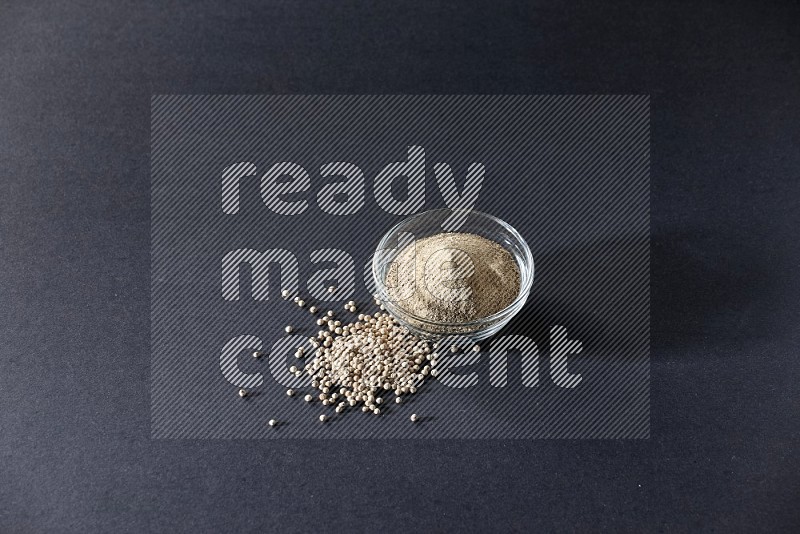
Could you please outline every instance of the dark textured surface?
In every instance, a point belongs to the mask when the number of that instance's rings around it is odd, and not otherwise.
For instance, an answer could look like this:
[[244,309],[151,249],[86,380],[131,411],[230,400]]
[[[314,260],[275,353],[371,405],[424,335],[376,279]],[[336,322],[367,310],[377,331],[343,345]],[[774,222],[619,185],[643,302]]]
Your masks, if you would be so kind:
[[[151,378],[152,436],[160,438],[456,438],[645,438],[649,436],[649,108],[647,96],[404,95],[400,96],[193,96],[154,97],[151,137]],[[432,162],[446,161],[462,181],[468,164],[479,160],[487,171],[475,208],[501,216],[526,237],[535,260],[535,284],[528,303],[498,335],[482,345],[481,361],[469,366],[479,382],[467,388],[447,387],[458,379],[441,374],[399,408],[388,397],[379,420],[349,411],[320,426],[319,405],[302,402],[311,380],[280,375],[279,369],[299,364],[290,347],[300,345],[319,330],[308,310],[280,297],[280,288],[292,289],[294,271],[304,299],[350,322],[341,305],[353,298],[367,314],[375,290],[363,283],[365,267],[384,233],[406,217],[383,209],[377,199],[388,199],[374,179],[387,162],[408,158],[407,142],[418,146],[424,160],[418,210],[445,207]],[[309,189],[304,211],[291,215],[267,207],[260,196],[258,175],[239,179],[237,214],[221,210],[223,169],[243,159],[253,162],[257,175],[266,173],[274,161],[291,161],[309,170]],[[365,175],[363,207],[353,215],[334,216],[324,211],[318,193],[326,180],[315,171],[329,161],[357,162]],[[522,354],[508,356],[508,384],[502,390],[489,383],[490,352],[498,359],[513,334],[537,345],[541,379],[534,388],[522,386]],[[579,387],[566,389],[551,379],[553,347],[549,333],[552,326],[562,326],[586,348],[569,359],[568,372],[581,375]],[[224,256],[243,247],[254,251],[281,250],[296,262],[266,275],[255,267],[223,271]],[[311,252],[334,247],[352,258],[355,283],[336,276],[336,295],[328,293],[329,282],[311,280],[323,264],[312,262]],[[220,293],[224,278],[240,289],[239,299],[227,300]],[[443,226],[435,214],[413,226],[433,232]],[[234,386],[250,388],[255,394],[243,403]],[[425,414],[425,424],[409,425],[410,413]],[[243,376],[233,377],[224,361],[237,364]],[[247,342],[225,357],[222,347],[243,342]],[[282,420],[279,430],[266,426],[264,418]],[[507,177],[530,177],[524,188]],[[289,386],[300,392],[293,400],[285,395]],[[294,325],[294,339],[283,331],[287,323]],[[474,216],[467,225],[487,230]],[[262,350],[268,357],[252,359],[252,350]]]
[[[493,2],[352,3],[266,2],[259,6],[203,1],[183,4],[56,2],[5,2],[0,8],[0,363],[0,532],[81,531],[312,531],[326,525],[354,530],[644,530],[791,531],[800,528],[798,389],[800,224],[800,89],[800,9],[795,2],[751,3],[529,3],[525,6]],[[455,93],[649,93],[652,113],[652,346],[651,439],[644,441],[468,441],[378,442],[152,441],[149,437],[149,101],[152,93]]]

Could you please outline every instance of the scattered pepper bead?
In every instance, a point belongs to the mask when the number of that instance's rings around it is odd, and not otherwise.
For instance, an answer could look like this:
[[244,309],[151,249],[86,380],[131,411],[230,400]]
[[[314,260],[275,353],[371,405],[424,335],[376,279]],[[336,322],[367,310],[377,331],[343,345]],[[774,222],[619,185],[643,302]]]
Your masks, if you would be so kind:
[[238,393],[241,398],[243,398],[247,396],[248,395],[248,391],[246,389],[242,388],[243,389],[240,389]]
[[[338,413],[342,413],[348,405],[355,407],[362,403],[362,411],[379,415],[384,409],[381,389],[398,395],[394,400],[398,404],[404,403],[399,395],[417,391],[413,384],[419,384],[430,371],[431,349],[428,343],[414,336],[385,312],[379,312],[373,315],[358,314],[358,322],[349,323],[343,320],[336,320],[334,310],[328,310],[324,315],[313,319],[319,327],[328,327],[309,338],[309,342],[314,348],[314,357],[304,361],[304,365],[293,366],[289,369],[299,377],[306,373],[310,378],[311,386],[322,393],[319,397],[323,405],[332,407]],[[345,310],[355,313],[355,301],[349,301],[344,306]],[[295,354],[298,358],[305,355],[304,347],[297,347]],[[305,395],[306,402],[313,402],[314,395]]]

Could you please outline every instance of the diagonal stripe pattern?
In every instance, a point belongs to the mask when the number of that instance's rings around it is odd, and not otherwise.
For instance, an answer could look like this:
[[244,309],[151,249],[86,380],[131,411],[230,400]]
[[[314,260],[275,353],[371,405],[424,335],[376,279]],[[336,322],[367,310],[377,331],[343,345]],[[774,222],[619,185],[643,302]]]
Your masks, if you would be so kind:
[[[249,96],[159,95],[151,99],[151,436],[158,438],[409,438],[505,438],[645,438],[649,436],[649,217],[649,97],[625,95],[531,96],[517,95],[391,95]],[[536,279],[525,309],[494,338],[481,343],[481,350],[449,356],[444,380],[429,379],[401,405],[389,404],[380,416],[351,412],[337,414],[317,402],[305,403],[308,382],[289,373],[299,346],[312,353],[308,338],[318,330],[308,306],[333,311],[343,322],[354,319],[341,302],[355,299],[362,311],[373,312],[364,270],[383,231],[409,214],[439,207],[479,209],[511,222],[529,242],[536,262]],[[282,288],[309,301],[303,309],[280,297]],[[458,229],[457,212],[444,230]],[[242,400],[236,393],[241,386],[252,393]],[[331,418],[323,425],[317,417],[324,412]],[[409,421],[410,413],[420,414],[416,424]],[[299,394],[287,396],[289,386]]]

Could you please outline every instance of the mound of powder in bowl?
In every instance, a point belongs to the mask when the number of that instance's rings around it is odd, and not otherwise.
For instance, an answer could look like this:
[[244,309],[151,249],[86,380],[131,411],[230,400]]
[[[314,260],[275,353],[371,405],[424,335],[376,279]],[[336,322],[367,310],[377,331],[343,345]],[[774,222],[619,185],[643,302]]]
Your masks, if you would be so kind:
[[474,234],[452,232],[437,234],[417,240],[403,249],[392,263],[386,275],[385,283],[390,300],[397,306],[414,315],[428,320],[451,323],[463,323],[486,317],[500,311],[512,303],[518,295],[520,288],[520,273],[517,263],[511,253],[496,242]]

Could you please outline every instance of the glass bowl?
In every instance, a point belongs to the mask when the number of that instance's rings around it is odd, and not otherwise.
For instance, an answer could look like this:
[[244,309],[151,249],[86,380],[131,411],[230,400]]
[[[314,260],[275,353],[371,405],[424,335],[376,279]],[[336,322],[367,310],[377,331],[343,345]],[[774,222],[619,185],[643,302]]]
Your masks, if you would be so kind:
[[[534,263],[529,246],[516,230],[509,224],[489,214],[471,210],[436,209],[414,215],[400,222],[387,231],[378,243],[372,262],[372,274],[377,296],[390,314],[412,332],[425,339],[434,340],[447,336],[464,336],[476,341],[488,338],[498,331],[516,315],[525,304],[533,282],[534,274]],[[517,296],[508,306],[489,316],[465,322],[451,323],[437,321],[415,315],[391,300],[385,281],[392,264],[404,247],[415,239],[420,239],[449,231],[476,234],[502,246],[515,259],[520,275],[520,288]]]

